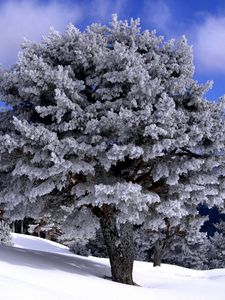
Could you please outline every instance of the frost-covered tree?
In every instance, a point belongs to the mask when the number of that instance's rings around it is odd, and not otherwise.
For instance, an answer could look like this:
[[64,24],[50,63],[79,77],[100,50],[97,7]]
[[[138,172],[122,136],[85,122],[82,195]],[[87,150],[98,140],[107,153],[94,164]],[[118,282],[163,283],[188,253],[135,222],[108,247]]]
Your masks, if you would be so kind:
[[68,241],[65,243],[69,246],[70,250],[76,254],[84,256],[88,256],[91,255],[97,257],[102,257],[106,258],[108,256],[107,254],[107,250],[105,246],[104,241],[101,230],[98,230],[94,239],[90,240],[89,242],[85,244],[74,241],[74,239],[70,240],[72,241]]
[[10,227],[5,221],[1,220],[0,223],[0,244],[3,245],[11,246],[12,244],[12,239]]
[[166,216],[175,227],[183,216],[195,213],[195,208],[199,201],[221,205],[224,194],[224,184],[218,185],[221,173],[219,169],[223,160],[223,154],[225,132],[224,125],[223,102],[213,103],[206,101],[203,96],[209,85],[200,86],[193,78],[192,52],[184,37],[177,41],[164,42],[163,38],[150,31],[141,32],[138,20],[129,22],[119,21],[114,15],[110,26],[94,24],[82,32],[70,24],[64,35],[54,30],[40,43],[26,42],[16,64],[10,70],[0,71],[0,92],[3,99],[14,108],[13,131],[0,137],[0,147],[2,159],[13,168],[10,174],[10,185],[0,193],[8,215],[12,217],[24,215],[34,217],[48,213],[53,219],[61,222],[64,232],[81,242],[95,236],[97,230],[101,228],[110,261],[113,280],[133,285],[132,273],[133,265],[133,226],[144,226],[143,230],[160,228],[164,227]]
[[[0,156],[1,160],[0,165],[0,191],[7,189],[11,176],[11,172],[15,166],[15,161],[11,155],[7,152],[0,145]],[[12,112],[10,111],[4,111],[0,112],[0,140],[6,134],[11,133],[13,130],[13,125],[11,124],[12,116]],[[0,211],[1,209],[0,218],[2,219],[4,216],[4,207],[3,200],[0,195]]]
[[204,251],[204,256],[200,250],[207,247],[208,241],[207,237],[205,233],[200,232],[201,227],[207,218],[199,215],[196,209],[196,213],[190,214],[180,219],[179,224],[174,226],[166,217],[164,220],[165,226],[158,230],[147,229],[143,231],[143,226],[139,229],[135,231],[135,250],[137,259],[151,261],[153,262],[153,266],[160,266],[162,262],[170,263],[187,267],[200,268],[204,265],[206,258],[205,258],[207,250]]
[[210,269],[215,268],[224,268],[225,266],[225,222],[223,221],[222,221],[215,227],[219,230],[217,231],[216,231],[213,237],[210,237],[210,243],[208,249],[208,265]]
[[186,220],[186,224],[183,224],[183,234],[182,238],[175,237],[174,241],[169,246],[166,250],[164,254],[164,262],[194,269],[208,269],[208,256],[207,252],[208,252],[209,241],[206,233],[202,232],[200,230],[206,218],[200,216],[196,216],[196,218],[191,218],[188,220]]

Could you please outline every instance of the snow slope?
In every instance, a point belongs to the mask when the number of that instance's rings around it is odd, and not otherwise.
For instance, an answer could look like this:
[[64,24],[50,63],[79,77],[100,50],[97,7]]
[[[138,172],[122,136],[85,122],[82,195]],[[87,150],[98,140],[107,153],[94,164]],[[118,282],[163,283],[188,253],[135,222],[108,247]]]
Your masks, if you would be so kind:
[[103,259],[91,257],[87,258],[71,254],[67,247],[45,240],[36,237],[13,234],[15,246],[13,247],[0,246],[0,300],[74,300],[120,300],[124,299],[135,300],[148,300],[152,299],[157,300],[165,299],[170,300],[210,300],[214,299],[221,300],[225,299],[225,269],[206,271],[199,271],[187,269],[175,266],[165,265],[159,268],[153,268],[152,264],[143,262],[135,262],[134,271],[135,282],[143,287],[127,286],[103,278],[110,275],[110,270],[107,258]]

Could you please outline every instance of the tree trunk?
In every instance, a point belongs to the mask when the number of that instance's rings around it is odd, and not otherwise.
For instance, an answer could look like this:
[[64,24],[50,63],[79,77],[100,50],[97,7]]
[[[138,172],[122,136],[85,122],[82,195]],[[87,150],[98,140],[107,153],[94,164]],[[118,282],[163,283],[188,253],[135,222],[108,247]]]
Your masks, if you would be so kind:
[[21,220],[21,223],[20,226],[21,224],[20,228],[21,226],[20,231],[22,233],[24,233],[24,222],[25,221]]
[[160,245],[160,243],[161,242],[157,241],[154,247],[153,258],[153,267],[161,266],[161,262],[163,253],[162,249]]
[[45,239],[50,240],[51,240],[51,231],[50,230],[46,230],[45,235]]
[[116,216],[113,208],[107,205],[103,205],[100,215],[100,221],[101,227],[111,266],[112,280],[121,283],[127,284],[134,285],[133,278],[132,279],[133,267],[134,256],[133,252],[134,250],[133,243],[133,225],[127,222],[127,223],[120,225],[119,229],[116,220]]
[[12,224],[12,232],[15,233],[15,221],[13,221]]

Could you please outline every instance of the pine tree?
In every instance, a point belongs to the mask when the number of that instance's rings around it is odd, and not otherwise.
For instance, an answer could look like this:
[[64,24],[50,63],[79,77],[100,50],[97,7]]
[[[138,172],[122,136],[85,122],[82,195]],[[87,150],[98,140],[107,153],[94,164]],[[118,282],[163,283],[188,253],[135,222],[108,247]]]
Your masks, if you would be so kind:
[[83,33],[70,24],[64,35],[54,30],[40,43],[25,42],[17,64],[9,70],[0,70],[0,91],[3,100],[13,107],[14,116],[12,121],[14,128],[11,132],[0,136],[0,147],[1,159],[7,166],[10,185],[1,191],[0,195],[6,209],[6,215],[11,218],[26,216],[35,217],[48,215],[62,224],[65,235],[82,241],[95,236],[97,230],[101,228],[110,261],[113,280],[122,283],[133,284],[132,274],[134,253],[133,240],[133,226],[143,226],[143,230],[157,230],[164,227],[166,217],[174,227],[179,224],[181,218],[187,215],[195,215],[196,204],[204,200],[209,206],[215,204],[222,205],[224,197],[224,182],[220,176],[222,167],[225,130],[224,124],[223,101],[211,103],[202,98],[209,85],[202,86],[193,80],[194,67],[192,60],[192,52],[184,37],[177,41],[164,42],[163,38],[150,31],[140,31],[139,20],[119,21],[114,17],[109,27],[93,23]]
[[10,227],[7,223],[2,220],[0,222],[0,244],[2,245],[6,245],[11,246],[12,244],[12,240]]
[[194,218],[189,217],[187,221],[186,219],[186,224],[183,224],[182,229],[184,234],[183,234],[182,238],[176,237],[166,250],[164,256],[164,262],[181,266],[194,269],[208,269],[208,256],[207,251],[208,253],[209,240],[206,233],[201,232],[201,228],[206,219],[204,217],[198,215]]
[[213,237],[210,237],[210,243],[208,249],[208,264],[210,269],[217,268],[224,268],[225,266],[225,222],[223,221],[221,221],[216,227],[218,231],[216,231]]
[[190,214],[180,219],[180,223],[174,226],[168,219],[164,219],[165,225],[163,228],[154,230],[144,230],[143,234],[143,227],[134,232],[136,241],[135,244],[136,258],[142,260],[152,261],[154,266],[160,266],[162,262],[198,269],[206,268],[207,262],[207,249],[209,241],[206,234],[200,231],[203,224],[207,218],[199,215],[196,208],[195,214]]

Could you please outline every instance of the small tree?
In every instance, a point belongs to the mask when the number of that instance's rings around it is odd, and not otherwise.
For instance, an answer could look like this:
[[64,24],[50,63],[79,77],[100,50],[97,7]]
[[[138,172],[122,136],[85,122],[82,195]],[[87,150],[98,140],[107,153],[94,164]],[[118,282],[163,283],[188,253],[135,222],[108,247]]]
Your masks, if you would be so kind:
[[6,245],[11,246],[12,244],[12,240],[10,227],[7,223],[2,220],[0,222],[0,244],[2,245]]
[[[185,39],[165,42],[153,32],[147,31],[141,32],[138,21],[131,20],[131,23],[120,21],[114,16],[110,27],[93,24],[82,33],[71,24],[64,35],[54,30],[40,43],[25,42],[17,64],[7,71],[1,71],[0,91],[4,100],[14,108],[13,131],[9,134],[2,135],[0,139],[2,158],[9,166],[10,186],[2,191],[1,195],[9,216],[24,214],[31,216],[50,214],[52,219],[60,220],[69,235],[81,239],[95,235],[96,231],[101,228],[110,261],[113,280],[122,283],[133,284],[132,274],[133,264],[133,225],[153,229],[164,227],[164,215],[176,224],[183,216],[194,213],[193,209],[200,199],[207,202],[222,203],[224,188],[218,189],[219,172],[214,170],[224,161],[220,151],[224,146],[224,126],[223,103],[210,103],[202,98],[208,86],[201,86],[193,80],[192,52]],[[207,180],[211,176],[213,180]]]
[[207,269],[208,259],[207,250],[208,252],[209,241],[206,233],[200,231],[201,228],[205,220],[205,218],[201,216],[196,216],[196,218],[192,218],[186,222],[187,223],[182,225],[184,234],[182,238],[176,237],[166,250],[164,256],[164,262],[177,265],[194,269]]
[[162,229],[154,230],[144,230],[141,228],[135,232],[136,236],[136,254],[138,259],[152,261],[154,267],[159,266],[163,262],[194,268],[203,268],[206,260],[206,254],[207,250],[204,251],[204,255],[202,252],[198,253],[200,249],[207,248],[208,240],[205,233],[200,232],[201,227],[207,218],[200,216],[196,209],[196,213],[190,214],[185,217],[181,218],[178,225],[174,225],[168,219],[164,218],[165,225]]
[[215,268],[224,268],[225,266],[225,222],[223,221],[221,221],[216,227],[218,231],[216,231],[213,237],[210,237],[210,243],[208,249],[208,265],[210,269]]

